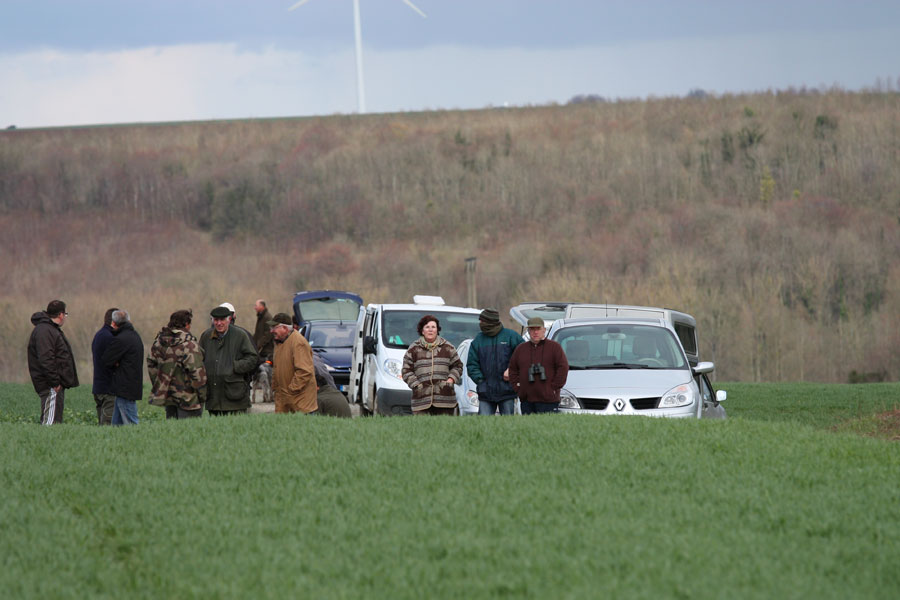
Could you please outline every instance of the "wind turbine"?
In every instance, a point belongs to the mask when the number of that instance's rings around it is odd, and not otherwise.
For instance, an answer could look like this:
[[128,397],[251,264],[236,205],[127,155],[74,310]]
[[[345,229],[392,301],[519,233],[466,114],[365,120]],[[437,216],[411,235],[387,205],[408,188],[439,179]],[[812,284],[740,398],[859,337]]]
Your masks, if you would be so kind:
[[[366,111],[362,59],[362,45],[359,0],[353,0],[356,65],[357,85],[358,113],[363,115]],[[427,15],[410,0],[400,0],[423,18],[427,18]],[[290,7],[287,11],[292,11],[307,3],[310,0],[300,0]]]

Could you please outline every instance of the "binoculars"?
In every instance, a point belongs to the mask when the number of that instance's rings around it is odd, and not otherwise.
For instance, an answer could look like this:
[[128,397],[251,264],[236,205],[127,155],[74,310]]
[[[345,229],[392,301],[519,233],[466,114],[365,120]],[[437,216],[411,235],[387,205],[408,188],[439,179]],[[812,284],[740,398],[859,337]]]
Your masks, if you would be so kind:
[[535,382],[535,377],[536,375],[541,382],[546,380],[545,368],[540,363],[536,363],[530,365],[528,372],[528,382]]

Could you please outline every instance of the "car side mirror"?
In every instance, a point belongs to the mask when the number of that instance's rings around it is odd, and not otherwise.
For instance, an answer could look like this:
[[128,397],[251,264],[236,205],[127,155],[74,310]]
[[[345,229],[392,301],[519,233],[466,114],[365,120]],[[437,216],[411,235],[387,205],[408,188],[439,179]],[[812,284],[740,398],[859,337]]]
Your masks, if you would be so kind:
[[364,354],[376,354],[376,339],[372,336],[365,336],[363,340],[363,350]]
[[718,403],[724,402],[727,398],[727,392],[724,390],[718,390],[716,393],[716,399]]
[[715,366],[713,362],[704,361],[699,363],[692,369],[694,374],[707,374],[712,372],[715,370]]

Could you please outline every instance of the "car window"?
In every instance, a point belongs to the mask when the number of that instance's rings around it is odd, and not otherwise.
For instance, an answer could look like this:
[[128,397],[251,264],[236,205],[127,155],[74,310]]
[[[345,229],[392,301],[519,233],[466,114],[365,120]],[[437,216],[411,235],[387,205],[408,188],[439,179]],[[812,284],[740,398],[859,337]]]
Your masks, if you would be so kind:
[[303,321],[331,320],[356,321],[358,314],[360,305],[353,300],[346,298],[319,298],[317,299],[306,300],[297,302],[301,317]]
[[589,324],[562,328],[554,334],[554,339],[561,344],[571,368],[578,369],[625,368],[679,369],[687,368],[687,362],[681,347],[671,331],[663,327],[644,325],[614,324]]
[[315,323],[309,326],[309,330],[307,336],[312,347],[326,347],[330,348],[341,347],[352,347],[356,328],[356,323]]
[[479,319],[479,313],[434,312],[427,310],[402,310],[384,311],[382,321],[382,340],[385,345],[392,348],[405,349],[419,337],[417,326],[420,319],[427,314],[432,314],[440,321],[441,330],[440,335],[456,348],[464,339],[473,338],[480,332]]
[[681,323],[675,323],[674,328],[678,337],[686,353],[694,355],[697,354],[697,347],[696,332],[695,328],[689,325]]
[[705,374],[698,377],[699,381],[699,387],[702,401],[705,403],[713,402],[715,395],[713,391],[709,381]]

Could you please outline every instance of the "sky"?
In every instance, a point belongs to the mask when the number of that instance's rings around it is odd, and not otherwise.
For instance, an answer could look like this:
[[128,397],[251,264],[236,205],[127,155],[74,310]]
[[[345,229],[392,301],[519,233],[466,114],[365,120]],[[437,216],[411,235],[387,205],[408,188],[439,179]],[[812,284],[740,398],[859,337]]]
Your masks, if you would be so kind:
[[[889,0],[410,0],[428,16],[424,18],[401,0],[360,0],[365,108],[372,113],[566,103],[577,95],[596,95],[611,100],[685,95],[698,88],[717,95],[803,87],[857,90],[879,86],[900,89],[900,1]],[[353,0],[310,0],[294,10],[288,10],[297,0],[0,0],[0,128],[351,114],[358,112]]]

